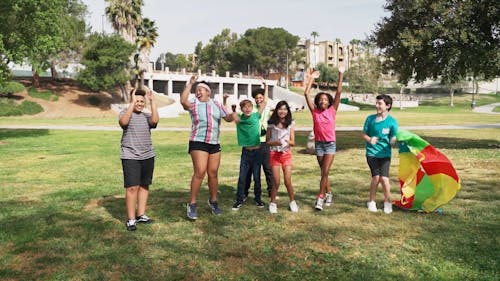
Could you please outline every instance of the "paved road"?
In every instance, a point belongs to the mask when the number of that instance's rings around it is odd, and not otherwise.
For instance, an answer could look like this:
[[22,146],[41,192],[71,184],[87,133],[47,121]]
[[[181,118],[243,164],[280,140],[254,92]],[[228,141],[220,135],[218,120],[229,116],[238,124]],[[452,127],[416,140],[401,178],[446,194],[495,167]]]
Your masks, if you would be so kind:
[[[121,131],[120,126],[90,126],[68,125],[0,125],[0,129],[41,129],[64,130],[80,130],[89,131],[93,130],[98,131]],[[401,126],[400,129],[411,130],[448,130],[471,129],[500,129],[500,123],[495,123],[491,124],[484,124],[462,125],[440,125],[418,126]],[[190,131],[192,128],[170,127],[168,128],[158,128],[154,131]],[[361,131],[363,127],[337,127],[336,131]],[[312,127],[297,127],[295,131],[312,131]],[[222,131],[236,131],[235,127],[223,127]]]

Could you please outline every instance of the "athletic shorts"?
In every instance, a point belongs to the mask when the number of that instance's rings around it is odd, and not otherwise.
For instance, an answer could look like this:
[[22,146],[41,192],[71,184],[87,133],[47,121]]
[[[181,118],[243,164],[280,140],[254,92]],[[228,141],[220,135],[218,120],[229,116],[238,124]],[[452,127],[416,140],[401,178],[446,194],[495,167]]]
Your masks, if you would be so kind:
[[326,154],[335,154],[336,152],[336,142],[333,141],[331,142],[315,141],[315,154],[318,156],[323,156]]
[[291,166],[292,164],[292,154],[290,150],[285,152],[270,151],[270,165],[273,166]]
[[391,160],[391,158],[378,158],[371,156],[367,156],[367,162],[369,166],[371,173],[372,177],[376,176],[389,177],[389,171]]
[[122,165],[124,180],[124,186],[125,188],[133,186],[148,186],[152,184],[152,180],[154,168],[154,157],[148,159],[142,160],[122,159]]
[[213,154],[217,153],[221,151],[220,144],[211,144],[203,142],[191,141],[189,141],[189,146],[188,153],[191,153],[191,151],[196,150],[204,151],[210,153],[208,154]]

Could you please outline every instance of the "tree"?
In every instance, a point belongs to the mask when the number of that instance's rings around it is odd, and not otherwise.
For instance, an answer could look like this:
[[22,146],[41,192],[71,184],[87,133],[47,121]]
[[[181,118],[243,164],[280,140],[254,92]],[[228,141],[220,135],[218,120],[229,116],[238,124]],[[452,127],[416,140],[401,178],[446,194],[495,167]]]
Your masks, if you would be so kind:
[[314,68],[320,72],[320,75],[317,80],[320,85],[322,86],[326,86],[328,87],[330,83],[337,82],[337,77],[336,75],[338,71],[337,72],[335,68],[330,67],[324,63],[320,63]]
[[34,86],[38,86],[39,80],[39,72],[47,69],[50,65],[50,61],[64,50],[68,50],[69,45],[65,36],[67,29],[67,24],[69,21],[78,20],[74,14],[67,14],[74,5],[81,4],[78,0],[54,0],[50,1],[38,0],[2,0],[0,3],[0,28],[2,44],[0,46],[0,53],[2,61],[5,64],[11,61],[19,63],[28,61],[32,66],[33,70],[33,80]]
[[130,79],[125,67],[128,63],[129,58],[135,49],[135,45],[128,43],[120,35],[114,35],[110,36],[99,34],[94,34],[89,37],[83,56],[81,63],[86,67],[78,73],[77,80],[80,84],[94,91],[107,90],[111,90],[117,86],[121,86]]
[[313,50],[314,58],[313,65],[315,68],[316,64],[316,37],[319,37],[319,33],[315,31],[314,30],[311,34],[311,35],[313,38]]
[[254,29],[248,29],[236,43],[231,52],[230,58],[232,63],[233,69],[240,71],[245,71],[250,64],[254,69],[261,74],[267,75],[270,71],[274,70],[283,73],[286,71],[287,63],[287,53],[289,63],[295,61],[299,61],[303,54],[297,46],[299,37],[291,34],[282,28],[273,28],[262,27]]
[[224,75],[225,72],[230,70],[231,66],[230,58],[229,56],[231,48],[232,48],[237,40],[237,34],[231,32],[228,28],[223,29],[221,33],[213,37],[206,46],[202,48],[200,53],[198,56],[198,64],[200,68],[207,72],[214,70],[221,75]]
[[496,0],[473,0],[451,1],[447,0],[421,1],[403,0],[405,1],[388,0],[385,9],[391,14],[378,23],[372,38],[387,59],[384,65],[385,69],[393,69],[398,73],[400,82],[406,84],[411,79],[421,82],[428,78],[440,79],[442,83],[450,85],[465,79],[469,75],[475,80],[479,78],[488,80],[500,75],[500,7]]
[[345,80],[349,82],[349,88],[352,92],[359,93],[376,93],[378,90],[378,83],[382,69],[381,62],[379,56],[375,54],[373,45],[366,41],[362,41],[359,49],[360,55],[357,59],[353,61],[351,66],[344,76]]
[[138,72],[140,77],[141,87],[143,87],[144,83],[144,74],[148,69],[149,64],[149,60],[151,49],[154,45],[158,36],[157,27],[155,26],[155,22],[147,18],[144,18],[141,24],[137,28],[137,44],[139,49]]

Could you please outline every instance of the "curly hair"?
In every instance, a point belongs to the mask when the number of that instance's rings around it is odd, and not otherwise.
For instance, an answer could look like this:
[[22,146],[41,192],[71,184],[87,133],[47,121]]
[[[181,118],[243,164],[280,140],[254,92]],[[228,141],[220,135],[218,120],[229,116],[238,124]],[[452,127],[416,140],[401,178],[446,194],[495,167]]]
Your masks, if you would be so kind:
[[314,99],[314,103],[316,107],[316,108],[320,108],[319,104],[319,100],[322,95],[324,95],[328,98],[329,104],[328,108],[334,104],[334,100],[331,94],[325,92],[321,92],[317,94]]

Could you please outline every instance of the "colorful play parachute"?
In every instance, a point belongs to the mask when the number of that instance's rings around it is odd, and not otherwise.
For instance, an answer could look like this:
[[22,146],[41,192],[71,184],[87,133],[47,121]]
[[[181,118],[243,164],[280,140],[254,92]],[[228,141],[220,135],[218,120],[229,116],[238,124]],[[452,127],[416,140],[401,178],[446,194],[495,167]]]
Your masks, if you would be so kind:
[[456,172],[449,159],[442,153],[436,149],[426,141],[417,135],[405,130],[400,130],[397,134],[397,139],[399,143],[399,156],[400,160],[398,176],[400,183],[401,199],[393,202],[395,205],[401,208],[409,210],[416,210],[428,212],[432,212],[448,202],[456,195],[461,186],[460,180]]

